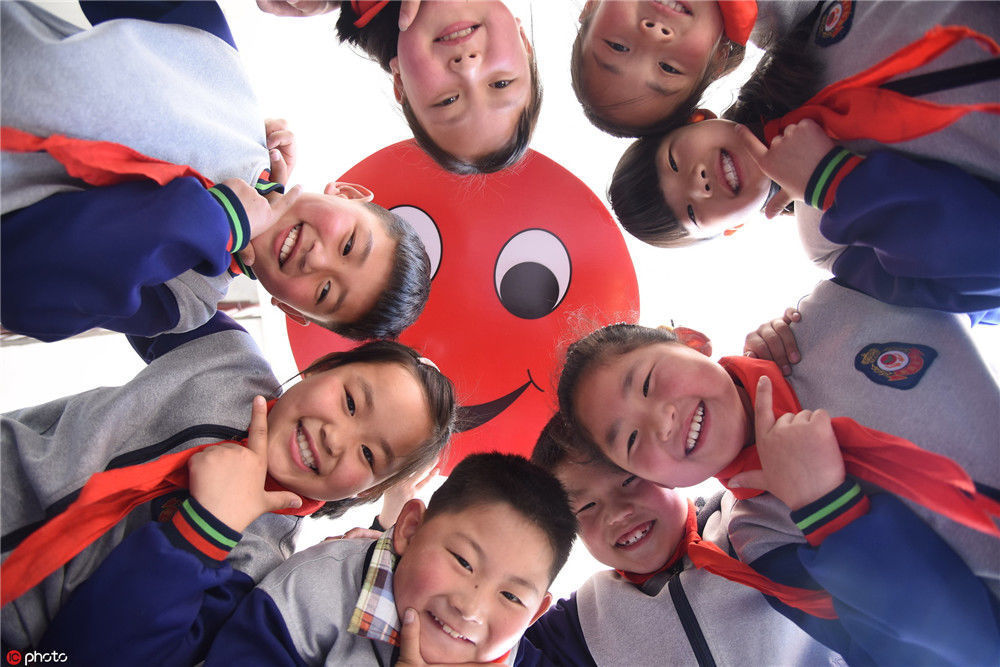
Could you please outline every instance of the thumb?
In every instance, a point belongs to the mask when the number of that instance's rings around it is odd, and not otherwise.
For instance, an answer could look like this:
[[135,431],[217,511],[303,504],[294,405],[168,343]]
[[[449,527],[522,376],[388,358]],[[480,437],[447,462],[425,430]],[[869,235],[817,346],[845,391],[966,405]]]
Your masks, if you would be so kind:
[[412,23],[415,18],[419,8],[420,0],[402,0],[401,4],[398,27],[400,31],[406,31]]
[[774,424],[776,420],[773,413],[772,387],[770,379],[766,376],[761,376],[758,382],[755,406],[755,429],[756,439],[759,440],[762,434],[768,431]]
[[252,244],[248,243],[246,247],[238,253],[244,264],[251,267],[253,266],[255,259],[255,252]]
[[728,480],[727,485],[732,488],[739,488],[754,489],[766,491],[767,489],[764,474],[762,470],[752,470],[739,473]]
[[272,512],[287,509],[296,509],[302,506],[302,499],[295,493],[288,491],[265,491],[264,496],[265,512]]
[[765,203],[764,212],[765,216],[770,219],[781,213],[781,212],[793,199],[784,189],[780,189]]
[[749,154],[754,161],[766,172],[761,162],[768,155],[768,147],[756,137],[750,129],[744,125],[738,123],[735,127],[735,131],[739,139],[747,149]]
[[403,621],[400,639],[400,654],[396,665],[423,665],[424,663],[420,653],[419,642],[419,636],[420,630],[418,614],[413,608],[407,608],[403,615]]
[[302,193],[302,185],[297,185],[280,195],[268,195],[272,213],[272,220],[276,221],[280,219],[288,209],[292,206]]

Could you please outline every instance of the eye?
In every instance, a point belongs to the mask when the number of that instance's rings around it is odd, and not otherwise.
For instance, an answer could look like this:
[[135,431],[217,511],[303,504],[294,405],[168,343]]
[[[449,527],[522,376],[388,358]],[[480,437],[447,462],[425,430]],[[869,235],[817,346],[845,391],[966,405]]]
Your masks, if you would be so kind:
[[637,430],[630,433],[627,443],[627,454],[630,454],[631,450],[636,442],[637,436]]
[[316,301],[317,304],[322,303],[327,297],[331,289],[331,282],[327,281],[324,285]]
[[630,485],[637,479],[637,475],[629,475],[623,482],[621,486],[626,487]]
[[542,229],[527,229],[513,236],[500,251],[495,266],[495,289],[499,299],[508,312],[521,319],[539,319],[554,311],[565,296],[571,280],[571,265],[568,251],[560,239],[550,232]]
[[354,399],[349,391],[345,390],[346,403],[348,411],[351,416],[354,416],[356,408]]
[[459,96],[455,95],[444,99],[433,105],[433,106],[438,107],[444,107],[449,106],[453,104],[458,100]]
[[594,502],[589,502],[584,505],[575,512],[578,515],[591,508],[596,505],[595,504]]
[[523,604],[519,598],[514,594],[503,590],[502,594],[506,599],[512,602],[519,604]]
[[459,555],[453,552],[450,552],[456,560],[460,566],[467,570],[471,573],[473,571],[471,566],[468,561]]
[[646,377],[642,387],[642,392],[644,397],[648,396],[649,387],[651,378],[652,370],[650,370]]
[[414,206],[406,205],[392,207],[391,211],[408,223],[416,232],[424,246],[430,262],[430,278],[434,278],[440,265],[442,256],[442,238],[441,233],[433,218],[426,212]]
[[369,466],[374,473],[374,457],[373,453],[371,449],[365,445],[362,445],[361,448],[362,454],[367,462]]
[[348,255],[351,251],[353,247],[355,240],[355,236],[356,232],[351,235],[343,250],[341,255],[345,256]]
[[629,48],[622,44],[608,40],[603,40],[612,50],[621,53],[625,53],[629,52]]
[[672,150],[668,150],[668,163],[670,167],[674,172],[678,172],[678,168],[676,163],[672,154]]
[[678,75],[682,73],[675,68],[665,63],[661,62],[658,64],[661,70],[667,73],[672,74],[676,74]]
[[509,86],[513,83],[513,79],[508,79],[504,80],[501,80],[491,83],[490,86],[496,89],[501,89],[505,88]]
[[697,222],[694,211],[692,205],[687,205],[687,212],[689,219],[691,223],[697,226]]

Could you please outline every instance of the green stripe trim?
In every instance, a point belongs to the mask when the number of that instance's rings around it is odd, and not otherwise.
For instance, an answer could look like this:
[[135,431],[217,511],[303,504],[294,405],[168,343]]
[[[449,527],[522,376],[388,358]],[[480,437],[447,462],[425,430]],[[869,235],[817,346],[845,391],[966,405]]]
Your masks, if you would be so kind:
[[831,160],[822,171],[819,177],[811,198],[810,205],[815,208],[819,208],[821,204],[822,200],[821,194],[828,184],[832,175],[836,173],[842,163],[851,155],[850,151],[842,148]]
[[233,237],[233,243],[232,247],[235,249],[242,249],[243,245],[243,231],[240,222],[240,216],[233,206],[232,202],[219,190],[213,187],[208,190],[216,198],[226,211],[232,231]]
[[806,528],[820,521],[841,508],[855,498],[860,495],[861,489],[859,484],[856,482],[851,488],[841,496],[823,508],[796,523],[797,527],[804,532]]
[[218,543],[231,549],[236,546],[237,542],[223,535],[210,525],[201,517],[199,516],[190,503],[190,499],[186,499],[182,504],[182,508],[187,516],[193,524],[200,528],[202,532],[213,539]]

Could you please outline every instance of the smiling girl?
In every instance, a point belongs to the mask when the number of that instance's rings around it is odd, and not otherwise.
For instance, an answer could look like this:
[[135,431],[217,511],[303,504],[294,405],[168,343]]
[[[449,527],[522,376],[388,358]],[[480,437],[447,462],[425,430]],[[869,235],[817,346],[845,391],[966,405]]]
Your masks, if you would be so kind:
[[[212,630],[261,576],[290,554],[299,518],[274,511],[317,516],[342,513],[350,505],[375,500],[388,488],[434,461],[450,434],[454,403],[452,383],[408,347],[383,340],[322,357],[303,372],[303,379],[284,393],[248,334],[221,312],[195,333],[131,341],[151,364],[124,387],[98,389],[3,416],[3,532],[5,599],[17,597],[3,608],[3,640],[12,647],[34,648],[64,600],[109,558],[78,604],[81,622],[123,624],[135,616],[136,605],[149,605],[154,615],[179,603],[186,619],[171,637],[178,640],[176,651],[199,655],[212,635]],[[256,395],[277,397],[265,419],[263,406],[255,407],[257,439],[245,448],[247,410]],[[26,574],[11,575],[11,549],[27,550]],[[98,634],[76,633],[81,651],[101,649]],[[157,562],[158,566],[137,572],[130,564]],[[156,652],[154,645],[137,643],[134,650]],[[65,556],[49,564],[56,544]]]

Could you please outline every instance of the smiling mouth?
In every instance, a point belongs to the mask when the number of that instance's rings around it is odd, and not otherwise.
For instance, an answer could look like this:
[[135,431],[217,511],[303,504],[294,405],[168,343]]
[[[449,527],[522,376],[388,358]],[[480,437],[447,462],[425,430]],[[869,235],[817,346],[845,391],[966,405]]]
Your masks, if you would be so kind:
[[692,419],[685,446],[685,456],[690,455],[697,445],[700,439],[705,407],[703,402],[700,402],[696,411]]
[[475,24],[467,27],[449,32],[438,37],[433,40],[436,43],[450,44],[455,43],[460,43],[473,35],[481,26],[481,24]]
[[614,547],[621,549],[627,549],[634,546],[644,539],[650,532],[655,522],[651,520],[635,527],[623,535],[615,542]]
[[318,470],[316,459],[311,449],[307,438],[300,422],[296,430],[296,438],[300,456],[303,464],[317,474]]
[[430,617],[444,633],[456,640],[463,641],[475,645],[475,642],[455,630],[432,613],[428,611],[427,613]]
[[653,0],[654,4],[665,8],[672,13],[677,13],[687,15],[691,15],[692,13],[689,7],[682,3],[675,0]]
[[291,255],[294,248],[297,242],[303,223],[299,223],[290,229],[286,237],[283,242],[279,252],[278,259],[279,266],[283,266],[284,264]]
[[731,154],[724,149],[720,149],[720,165],[726,182],[729,188],[734,195],[738,195],[741,190],[742,186],[737,170],[735,161]]

